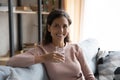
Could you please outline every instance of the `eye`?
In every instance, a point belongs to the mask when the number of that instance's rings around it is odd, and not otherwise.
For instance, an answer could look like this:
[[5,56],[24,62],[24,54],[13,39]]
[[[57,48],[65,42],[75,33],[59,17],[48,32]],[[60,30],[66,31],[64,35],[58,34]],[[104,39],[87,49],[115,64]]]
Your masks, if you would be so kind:
[[66,28],[69,27],[65,24],[64,23],[63,28]]
[[57,24],[54,25],[55,29],[56,28],[60,26]]

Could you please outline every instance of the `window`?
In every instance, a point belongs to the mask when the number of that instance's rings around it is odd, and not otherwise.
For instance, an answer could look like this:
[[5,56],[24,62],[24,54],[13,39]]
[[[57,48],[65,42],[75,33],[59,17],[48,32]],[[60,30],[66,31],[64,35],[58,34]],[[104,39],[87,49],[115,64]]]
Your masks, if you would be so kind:
[[100,45],[101,50],[102,49],[109,50],[120,50],[120,36],[119,38],[120,31],[119,27],[120,27],[120,0],[85,0],[84,9],[84,13],[82,31],[82,40],[89,38],[93,38],[97,39]]

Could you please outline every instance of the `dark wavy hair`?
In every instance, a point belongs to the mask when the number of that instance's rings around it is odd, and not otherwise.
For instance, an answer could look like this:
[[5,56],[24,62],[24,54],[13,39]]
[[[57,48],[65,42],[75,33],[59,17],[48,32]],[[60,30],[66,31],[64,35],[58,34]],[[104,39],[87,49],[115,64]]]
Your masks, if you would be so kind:
[[[68,20],[69,25],[71,25],[72,22],[69,16],[65,11],[60,9],[56,9],[56,10],[51,11],[47,17],[47,20],[45,29],[42,43],[44,44],[42,45],[44,45],[48,44],[52,42],[52,38],[50,32],[48,30],[48,25],[51,25],[55,19],[63,16]],[[70,37],[68,33],[68,37],[67,35],[65,39],[64,38],[64,43],[69,42],[70,42]]]

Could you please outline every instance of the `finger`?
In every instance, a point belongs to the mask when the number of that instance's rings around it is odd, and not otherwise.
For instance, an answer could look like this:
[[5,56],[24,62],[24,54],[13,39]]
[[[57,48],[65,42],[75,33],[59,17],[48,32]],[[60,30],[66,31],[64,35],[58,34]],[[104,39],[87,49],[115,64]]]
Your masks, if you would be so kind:
[[54,59],[60,59],[64,60],[64,56],[60,55],[61,54],[54,53],[53,56]]
[[57,56],[62,58],[63,57],[65,56],[63,54],[55,53],[56,55]]
[[55,62],[64,62],[64,60],[60,59],[56,59]]
[[63,62],[59,59],[54,59],[53,62]]
[[66,58],[62,57],[55,56],[52,58],[56,61],[63,62],[65,59]]
[[55,53],[53,53],[53,57],[56,56],[58,55]]

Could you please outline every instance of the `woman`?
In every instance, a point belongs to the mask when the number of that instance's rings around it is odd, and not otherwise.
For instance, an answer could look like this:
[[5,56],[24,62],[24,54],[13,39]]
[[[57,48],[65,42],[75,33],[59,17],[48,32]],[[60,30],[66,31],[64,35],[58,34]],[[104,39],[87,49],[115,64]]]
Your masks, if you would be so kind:
[[[47,20],[46,29],[45,33],[44,38],[41,44],[34,48],[29,50],[30,51],[25,52],[25,53],[14,56],[9,60],[7,65],[17,67],[27,67],[34,64],[40,63],[44,63],[45,66],[47,70],[48,74],[50,78],[50,80],[95,80],[93,73],[89,70],[88,65],[87,65],[82,52],[81,48],[76,44],[74,44],[70,43],[69,36],[69,27],[71,24],[71,20],[69,16],[65,11],[61,10],[54,10],[48,15]],[[60,51],[56,51],[57,49],[55,48],[61,49]]]

